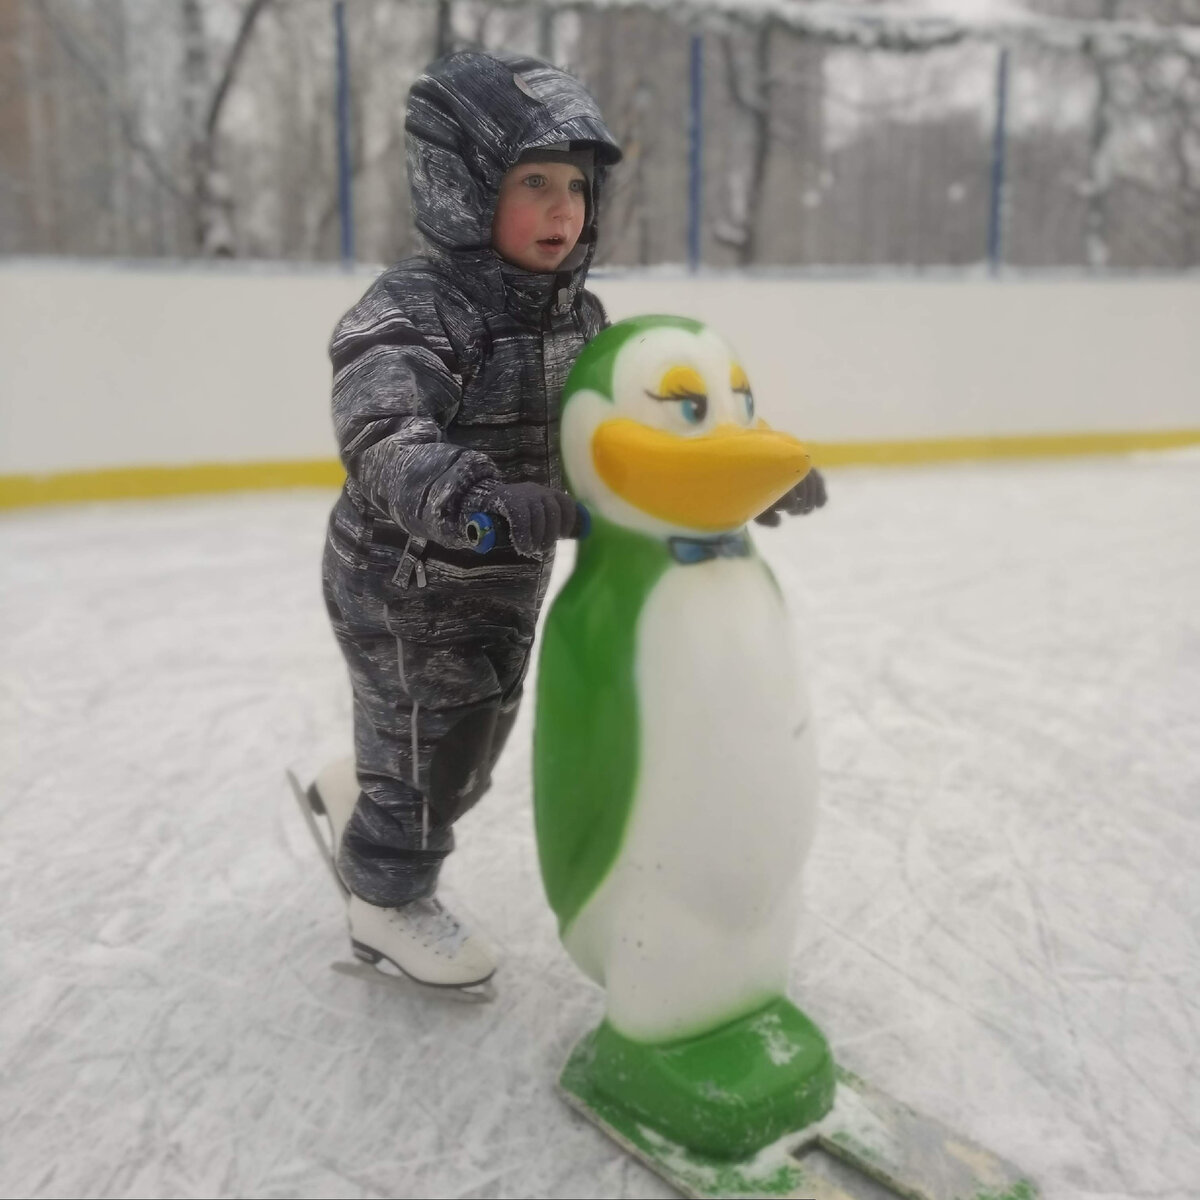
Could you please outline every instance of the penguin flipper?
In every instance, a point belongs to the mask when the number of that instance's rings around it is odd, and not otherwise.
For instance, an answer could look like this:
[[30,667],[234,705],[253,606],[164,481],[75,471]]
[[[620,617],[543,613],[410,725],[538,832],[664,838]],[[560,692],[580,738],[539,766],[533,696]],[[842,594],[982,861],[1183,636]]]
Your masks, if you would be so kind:
[[564,934],[613,866],[619,852],[636,792],[640,753],[640,726],[636,685],[637,623],[647,595],[667,564],[664,554],[640,555],[625,546],[622,572],[601,560],[608,554],[594,555],[587,568],[576,571],[556,599],[546,621],[538,675],[537,719],[534,736],[534,805],[539,854],[546,893]]
[[622,671],[603,636],[593,641],[581,635],[579,615],[556,606],[547,620],[538,677],[538,716],[534,739],[534,806],[539,855],[547,896],[563,934],[605,877],[617,857],[636,786],[638,735],[632,670]]

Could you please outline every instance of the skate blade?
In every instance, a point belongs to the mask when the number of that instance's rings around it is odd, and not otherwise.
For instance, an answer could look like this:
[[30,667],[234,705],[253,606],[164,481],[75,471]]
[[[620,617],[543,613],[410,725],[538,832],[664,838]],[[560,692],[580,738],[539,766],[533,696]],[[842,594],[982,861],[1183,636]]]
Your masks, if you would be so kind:
[[559,1080],[559,1090],[566,1102],[684,1196],[712,1200],[740,1197],[770,1197],[782,1200],[1037,1200],[1038,1190],[1020,1170],[930,1118],[924,1117],[840,1068],[834,1108],[821,1123],[789,1134],[742,1162],[711,1159],[669,1141],[593,1089],[577,1057],[577,1047]]
[[[298,805],[316,845],[343,899],[349,901],[350,893],[343,882],[337,869],[333,854],[332,825],[326,834],[318,821],[318,811],[308,793],[291,770],[286,770],[286,776]],[[329,825],[327,816],[324,822]]]
[[462,986],[428,984],[405,974],[382,970],[379,966],[360,961],[336,961],[330,965],[334,971],[340,974],[418,994],[435,995],[441,999],[474,1004],[491,1002],[497,997],[496,989],[491,979],[475,984]]

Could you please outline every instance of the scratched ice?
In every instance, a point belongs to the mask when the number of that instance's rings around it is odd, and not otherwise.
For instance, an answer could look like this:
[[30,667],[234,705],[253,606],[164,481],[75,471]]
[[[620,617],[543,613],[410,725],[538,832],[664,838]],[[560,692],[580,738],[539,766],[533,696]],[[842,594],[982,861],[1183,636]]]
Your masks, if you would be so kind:
[[[526,707],[488,799],[463,822],[444,890],[456,910],[485,927],[506,953],[492,1005],[454,1003],[330,970],[347,952],[338,902],[282,782],[285,765],[306,776],[349,745],[349,693],[319,598],[317,566],[329,494],[299,493],[12,512],[0,520],[3,927],[0,931],[0,1191],[9,1196],[667,1196],[667,1189],[564,1107],[551,1084],[570,1046],[600,1015],[600,996],[565,957],[540,892],[530,817],[530,709]],[[808,909],[794,957],[793,993],[828,1033],[843,1064],[1028,1168],[1054,1200],[1186,1200],[1200,1178],[1200,871],[1200,461],[1182,455],[1083,462],[831,472],[829,508],[758,537],[790,600],[808,664],[822,756],[823,816],[807,874]]]

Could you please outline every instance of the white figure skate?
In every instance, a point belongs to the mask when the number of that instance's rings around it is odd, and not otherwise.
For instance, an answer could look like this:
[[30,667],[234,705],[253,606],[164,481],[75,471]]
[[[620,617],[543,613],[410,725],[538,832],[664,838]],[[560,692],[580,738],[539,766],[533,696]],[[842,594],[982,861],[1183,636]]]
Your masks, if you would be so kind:
[[480,936],[471,932],[435,898],[416,901],[399,908],[377,907],[350,892],[337,869],[337,855],[345,828],[357,803],[359,787],[352,759],[342,759],[325,768],[306,790],[290,770],[287,776],[307,825],[346,905],[352,947],[358,964],[334,963],[339,972],[375,979],[382,977],[406,979],[427,987],[449,989],[471,999],[490,999],[493,993],[490,981],[497,967],[495,953]]

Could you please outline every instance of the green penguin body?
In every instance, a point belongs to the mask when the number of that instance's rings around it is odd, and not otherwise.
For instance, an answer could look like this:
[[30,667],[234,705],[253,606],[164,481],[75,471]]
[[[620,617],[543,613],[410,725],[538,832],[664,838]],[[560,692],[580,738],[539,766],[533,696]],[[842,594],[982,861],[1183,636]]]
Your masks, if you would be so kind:
[[[539,663],[534,749],[535,821],[544,884],[568,953],[607,993],[606,1021],[575,1063],[609,1099],[680,1142],[740,1154],[824,1113],[833,1094],[832,1061],[823,1037],[784,997],[799,901],[800,868],[811,837],[816,800],[815,756],[804,690],[795,672],[790,626],[778,587],[745,532],[745,522],[804,476],[808,461],[801,445],[758,421],[744,373],[724,341],[697,322],[656,316],[617,324],[589,343],[563,389],[562,448],[570,488],[592,513],[592,533],[580,543],[573,573],[547,614]],[[711,1080],[728,1075],[734,1082],[714,1091]]]

